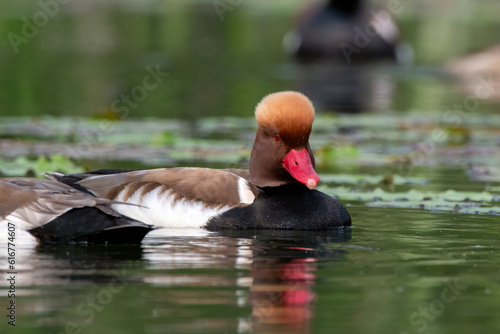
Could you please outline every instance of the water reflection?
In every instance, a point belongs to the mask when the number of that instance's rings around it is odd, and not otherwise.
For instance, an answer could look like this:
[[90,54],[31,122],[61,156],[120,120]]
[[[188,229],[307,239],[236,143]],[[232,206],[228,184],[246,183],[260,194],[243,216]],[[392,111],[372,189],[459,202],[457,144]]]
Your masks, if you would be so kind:
[[[28,239],[16,246],[19,278],[17,282],[19,326],[25,332],[41,331],[64,334],[67,324],[76,324],[82,333],[251,333],[308,333],[334,327],[341,332],[371,332],[417,331],[420,327],[408,321],[410,315],[438,300],[445,283],[458,281],[470,286],[432,322],[428,322],[429,328],[443,326],[462,334],[460,329],[470,321],[460,316],[470,311],[470,304],[485,316],[487,329],[497,325],[498,308],[492,297],[498,287],[498,270],[496,252],[495,226],[490,217],[418,212],[417,218],[414,210],[394,210],[388,215],[387,210],[362,206],[353,209],[357,223],[355,238],[351,239],[350,231],[309,232],[299,231],[228,231],[216,233],[193,229],[159,230],[146,237],[142,245],[133,247],[37,246]],[[3,270],[6,262],[4,238],[0,238],[0,265]],[[0,297],[0,307],[8,301],[5,295]],[[483,232],[486,225],[491,233]]]
[[340,66],[333,64],[321,63],[319,64],[296,64],[297,70],[297,77],[293,89],[300,91],[311,98],[318,110],[352,113],[357,113],[369,110],[383,110],[391,109],[394,92],[396,86],[394,77],[389,74],[383,73],[390,71],[390,68],[359,66]]
[[[143,257],[142,245],[110,246],[97,245],[89,246],[55,245],[37,245],[32,236],[24,232],[18,234],[18,241],[15,247],[15,269],[18,274],[18,285],[26,287],[31,286],[53,286],[69,284],[103,284],[118,278],[127,280],[126,274],[120,274],[121,270]],[[2,264],[1,269],[7,271],[5,265],[7,261],[3,254],[8,253],[4,251],[0,257]],[[0,250],[7,250],[7,242],[0,241]],[[20,291],[20,295],[36,293],[36,291],[26,291]],[[3,281],[0,286],[4,285]]]
[[[326,231],[226,231],[217,233],[193,229],[166,229],[156,231],[146,238],[142,246],[65,246],[35,245],[29,235],[23,235],[24,245],[20,245],[17,259],[20,266],[18,288],[21,307],[18,312],[25,317],[24,325],[29,327],[31,320],[55,330],[73,322],[86,331],[103,326],[108,321],[122,318],[123,312],[136,312],[149,321],[142,323],[140,331],[150,333],[167,330],[175,332],[197,332],[200,325],[213,327],[217,332],[294,333],[311,333],[311,320],[314,316],[316,274],[320,261],[336,259],[346,254],[346,250],[330,249],[328,244],[347,241],[351,238],[350,229]],[[203,306],[212,305],[222,313],[215,316]],[[135,306],[128,310],[119,300]],[[198,318],[196,324],[184,319]],[[231,314],[235,309],[238,315]],[[106,312],[105,318],[100,312]]]
[[329,250],[324,247],[324,243],[337,242],[344,242],[350,239],[350,230],[340,230],[315,232],[295,231],[241,231],[221,232],[220,234],[228,237],[251,240],[252,260],[249,264],[251,281],[248,299],[252,309],[251,317],[240,319],[239,326],[240,330],[250,327],[254,333],[310,333],[310,320],[314,315],[313,303],[316,297],[313,291],[316,279],[317,263],[323,259],[340,257],[345,251],[339,250]]

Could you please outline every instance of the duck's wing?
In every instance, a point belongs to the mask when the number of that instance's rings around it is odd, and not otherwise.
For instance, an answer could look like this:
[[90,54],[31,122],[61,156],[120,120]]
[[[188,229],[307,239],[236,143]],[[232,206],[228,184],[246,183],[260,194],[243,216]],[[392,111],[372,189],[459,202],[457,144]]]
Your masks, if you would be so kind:
[[11,213],[17,208],[23,206],[28,203],[38,200],[38,194],[30,189],[25,189],[16,185],[16,184],[10,182],[6,182],[7,178],[0,181],[0,218],[6,217]]
[[114,201],[96,197],[77,190],[65,184],[56,181],[25,178],[6,178],[0,180],[0,211],[5,219],[16,224],[18,228],[27,230],[42,242],[60,244],[80,242],[105,243],[139,243],[152,228],[151,226],[124,216],[113,210],[110,206]]
[[0,214],[7,219],[16,221],[24,229],[29,229],[41,226],[58,217],[70,210],[75,208],[90,207],[95,207],[100,205],[109,203],[109,200],[101,199],[81,192],[73,188],[55,181],[24,178],[6,178],[0,180]]
[[[251,185],[249,181],[243,177],[247,172],[240,170],[235,173],[230,170],[220,170],[204,168],[164,168],[160,169],[142,170],[116,174],[100,175],[92,174],[74,174],[66,177],[81,179],[75,183],[97,196],[111,200],[138,205],[134,207],[129,207],[118,204],[113,204],[113,208],[119,212],[136,219],[159,226],[198,227],[202,227],[209,218],[236,206],[248,204],[253,202],[259,190]],[[65,177],[57,174],[49,175],[65,183]]]

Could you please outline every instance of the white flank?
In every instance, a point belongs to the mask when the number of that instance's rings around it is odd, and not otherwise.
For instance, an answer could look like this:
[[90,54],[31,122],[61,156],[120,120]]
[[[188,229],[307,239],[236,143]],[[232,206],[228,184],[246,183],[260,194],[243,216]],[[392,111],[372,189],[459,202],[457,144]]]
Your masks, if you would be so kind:
[[245,179],[240,177],[238,181],[238,190],[239,198],[241,203],[250,204],[255,200],[255,196],[253,192],[251,190],[249,184]]
[[140,195],[142,187],[139,187],[133,195],[126,200],[123,197],[125,190],[119,193],[115,200],[138,205],[138,206],[119,204],[112,204],[113,208],[120,213],[129,217],[157,227],[197,228],[201,228],[207,223],[209,219],[230,209],[230,206],[225,206],[221,208],[215,208],[205,207],[202,203],[198,201],[178,200],[174,202],[175,193],[169,190],[165,192],[160,193],[161,187],[155,188],[141,198]]

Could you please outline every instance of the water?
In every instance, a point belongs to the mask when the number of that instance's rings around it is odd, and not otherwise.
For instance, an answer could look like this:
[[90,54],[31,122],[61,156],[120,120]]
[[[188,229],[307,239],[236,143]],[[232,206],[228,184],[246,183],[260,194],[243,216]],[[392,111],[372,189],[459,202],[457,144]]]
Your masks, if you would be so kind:
[[[485,99],[474,111],[467,110],[459,126],[444,119],[447,111],[468,96],[441,66],[449,60],[496,42],[498,2],[452,1],[405,3],[398,18],[405,40],[414,48],[415,64],[405,67],[388,66],[337,71],[318,66],[302,68],[289,62],[280,44],[301,1],[247,1],[220,19],[214,11],[212,1],[183,1],[105,2],[72,0],[15,54],[7,39],[0,39],[0,159],[0,167],[19,174],[43,169],[24,161],[11,164],[13,158],[66,153],[79,168],[125,167],[140,168],[167,166],[247,167],[255,126],[250,116],[257,101],[270,92],[285,89],[302,89],[319,101],[326,86],[331,92],[352,84],[359,88],[334,97],[360,114],[329,115],[330,101],[318,105],[318,115],[311,140],[325,191],[339,197],[354,218],[352,231],[307,232],[259,231],[222,233],[199,230],[158,230],[148,235],[140,246],[39,246],[27,232],[15,231],[16,328],[8,326],[7,225],[0,225],[0,331],[24,333],[351,333],[498,333],[500,262],[498,253],[500,183],[498,106]],[[22,16],[30,18],[41,9],[35,1],[0,2],[0,34],[22,31]],[[167,75],[135,106],[129,106],[120,94],[130,94],[157,65]],[[463,214],[470,208],[483,208],[483,214]],[[120,120],[107,128],[108,119]]]
[[[35,246],[31,244],[17,245],[18,278],[17,331],[24,333],[59,333],[74,326],[84,333],[135,332],[146,333],[331,333],[333,327],[339,332],[370,333],[468,333],[477,328],[490,334],[498,330],[498,299],[500,278],[497,236],[500,228],[487,216],[458,215],[407,210],[391,210],[354,205],[349,207],[355,224],[352,232],[293,232],[271,231],[218,233],[195,230],[162,230],[150,234],[141,246],[113,247]],[[3,295],[0,300],[4,306],[7,299]],[[6,261],[2,248],[2,264]]]

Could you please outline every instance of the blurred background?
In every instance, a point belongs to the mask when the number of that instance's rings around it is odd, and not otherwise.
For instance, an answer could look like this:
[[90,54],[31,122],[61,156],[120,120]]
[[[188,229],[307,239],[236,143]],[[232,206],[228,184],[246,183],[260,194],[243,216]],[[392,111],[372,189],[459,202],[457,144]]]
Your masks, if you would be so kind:
[[[256,127],[252,111],[264,95],[281,90],[298,89],[312,98],[317,110],[311,141],[321,182],[318,189],[341,200],[353,218],[352,234],[282,231],[249,231],[243,234],[211,233],[201,230],[159,230],[147,236],[140,247],[37,247],[33,239],[18,232],[18,333],[123,333],[132,330],[137,333],[332,333],[332,328],[345,333],[444,333],[499,332],[500,254],[498,216],[500,212],[500,48],[500,0],[336,0],[327,7],[327,1],[271,0],[0,0],[0,176],[38,176],[47,171],[76,172],[101,168],[141,168],[191,166],[247,168]],[[118,280],[126,286],[91,317],[80,309],[89,298],[105,296],[107,283]],[[0,264],[7,265],[6,229],[0,229]],[[8,303],[5,293],[0,298],[0,308]]]
[[[130,112],[130,117],[157,117],[195,119],[201,116],[219,116],[226,115],[249,116],[255,105],[265,94],[284,89],[298,89],[315,92],[317,84],[346,74],[332,74],[327,78],[311,78],[313,71],[304,71],[284,49],[283,38],[292,30],[301,10],[316,1],[291,0],[218,1],[206,0],[122,0],[60,1],[54,9],[45,10],[35,1],[21,0],[0,2],[0,116],[33,116],[46,115],[97,116],[110,111],[114,100],[142,83],[148,66],[170,73],[167,78]],[[369,73],[349,84],[361,87],[364,96],[355,98],[355,111],[378,111],[441,110],[464,98],[461,90],[442,68],[449,61],[500,42],[498,38],[500,3],[494,0],[470,0],[416,1],[400,0],[395,19],[400,31],[400,39],[414,56],[406,55],[402,65],[396,66],[387,63],[370,66]],[[388,9],[389,1],[371,1],[376,11]],[[34,33],[27,27],[23,16],[36,25]],[[337,104],[325,103],[323,109],[333,109]],[[8,38],[9,33],[16,33],[22,39]],[[28,33],[28,38],[23,38],[23,27]],[[49,15],[37,15],[42,10]]]

